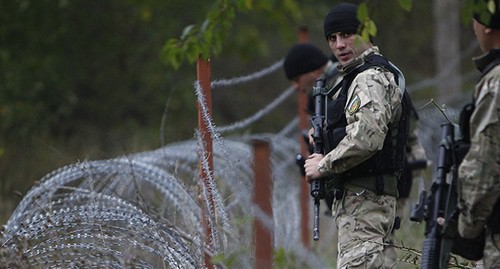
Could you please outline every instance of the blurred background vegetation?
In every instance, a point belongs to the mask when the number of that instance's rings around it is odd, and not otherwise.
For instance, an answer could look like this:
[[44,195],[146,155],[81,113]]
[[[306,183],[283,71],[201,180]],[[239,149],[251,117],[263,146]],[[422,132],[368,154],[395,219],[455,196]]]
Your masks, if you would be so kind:
[[[180,37],[187,25],[201,25],[214,5],[225,1],[168,0],[2,0],[0,7],[0,222],[5,222],[23,194],[38,180],[50,171],[77,161],[110,158],[120,155],[158,148],[163,144],[192,138],[197,124],[197,115],[193,85],[196,78],[196,64],[185,62],[175,69],[160,56],[168,39]],[[310,41],[329,53],[323,34],[323,17],[337,1],[327,0],[283,0],[237,1],[249,5],[245,8],[236,9],[229,30],[220,47],[220,53],[211,56],[212,79],[230,78],[256,72],[282,59],[290,46],[297,42],[299,26],[308,26]],[[377,24],[378,32],[374,40],[383,53],[404,70],[409,85],[436,77],[436,24],[443,15],[434,15],[435,1],[414,1],[410,11],[403,10],[397,0],[369,0],[370,16]],[[290,85],[281,71],[269,77],[240,86],[236,89],[219,89],[213,92],[213,116],[217,125],[224,125],[251,115],[275,98]],[[278,132],[292,119],[297,109],[293,98],[271,116],[263,119],[246,132]],[[464,51],[474,39],[470,24],[459,22],[459,48]],[[416,101],[424,102],[430,98],[439,99],[442,94],[433,83],[414,93]],[[472,82],[464,81],[458,89],[447,89],[449,94],[456,92],[465,99],[471,94],[459,94],[471,90]],[[473,70],[469,56],[459,62],[460,74]],[[464,1],[450,1],[462,5]]]

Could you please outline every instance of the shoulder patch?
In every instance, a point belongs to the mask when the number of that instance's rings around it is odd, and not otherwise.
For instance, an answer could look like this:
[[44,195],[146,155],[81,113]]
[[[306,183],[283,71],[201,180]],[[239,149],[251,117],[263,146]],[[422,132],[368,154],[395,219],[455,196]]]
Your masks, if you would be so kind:
[[347,107],[347,112],[351,115],[355,113],[360,110],[361,102],[360,97],[356,94],[351,101]]

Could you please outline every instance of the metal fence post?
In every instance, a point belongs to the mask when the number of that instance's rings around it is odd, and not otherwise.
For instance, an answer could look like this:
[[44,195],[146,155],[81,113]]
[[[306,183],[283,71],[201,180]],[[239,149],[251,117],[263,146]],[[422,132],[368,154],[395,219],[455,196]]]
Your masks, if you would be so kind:
[[[254,161],[253,165],[254,177],[253,201],[256,207],[263,213],[272,219],[273,215],[272,208],[272,184],[271,177],[272,173],[270,165],[270,148],[268,140],[256,139],[252,141],[254,154]],[[271,269],[273,259],[272,255],[273,245],[273,234],[272,227],[270,227],[264,223],[256,216],[254,216],[254,234],[255,260],[254,269]]]
[[[208,202],[208,211],[205,206],[201,206],[202,212],[202,222],[204,241],[203,239],[204,248],[211,250],[214,242],[212,242],[213,234],[209,219],[210,217],[210,208],[214,208],[213,194],[209,184],[207,184],[208,179],[213,177],[213,149],[212,136],[204,119],[200,103],[197,101],[198,117],[198,125],[207,154],[206,159],[208,163],[208,171],[204,170],[202,165],[202,161],[200,158],[200,177],[207,191]],[[199,58],[197,62],[197,80],[199,81],[202,88],[205,99],[208,112],[211,116],[212,110],[212,103],[210,79],[210,62]],[[213,269],[214,265],[212,264],[210,255],[205,250],[204,255],[204,259],[205,267],[209,269]],[[203,197],[200,194],[200,205],[204,205]]]

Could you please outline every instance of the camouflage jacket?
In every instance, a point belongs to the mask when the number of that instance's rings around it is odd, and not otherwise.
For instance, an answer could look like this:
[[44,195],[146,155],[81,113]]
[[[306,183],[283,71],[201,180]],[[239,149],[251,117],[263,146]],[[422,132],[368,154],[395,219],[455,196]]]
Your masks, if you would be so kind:
[[[458,206],[461,211],[459,219],[459,232],[463,237],[470,238],[479,235],[491,214],[494,205],[500,196],[500,98],[499,94],[500,82],[500,65],[496,65],[479,80],[475,87],[474,93],[475,109],[470,120],[470,132],[471,144],[470,149],[459,168],[458,192],[459,198]],[[494,60],[491,52],[474,59],[475,63],[481,71]]]

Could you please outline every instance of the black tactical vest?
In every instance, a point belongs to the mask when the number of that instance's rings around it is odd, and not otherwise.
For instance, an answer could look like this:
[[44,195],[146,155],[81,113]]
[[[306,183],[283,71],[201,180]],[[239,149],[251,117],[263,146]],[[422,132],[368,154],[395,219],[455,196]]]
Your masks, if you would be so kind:
[[[409,130],[412,105],[410,97],[408,93],[404,91],[402,102],[402,112],[401,117],[397,125],[389,127],[384,143],[383,148],[370,158],[357,166],[341,174],[339,178],[346,179],[356,177],[391,175],[400,175],[404,167],[406,146],[409,134]],[[354,79],[358,74],[370,68],[376,67],[380,67],[393,73],[397,79],[400,73],[387,59],[380,55],[370,55],[365,58],[365,63],[346,74],[344,76],[338,98],[327,104],[327,112],[326,127],[324,130],[323,139],[325,146],[325,153],[333,150],[346,135],[346,131],[347,121],[345,111],[348,90]],[[381,186],[376,186],[377,192],[383,192],[383,185]]]

